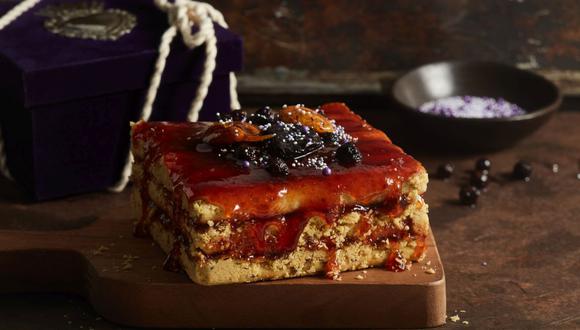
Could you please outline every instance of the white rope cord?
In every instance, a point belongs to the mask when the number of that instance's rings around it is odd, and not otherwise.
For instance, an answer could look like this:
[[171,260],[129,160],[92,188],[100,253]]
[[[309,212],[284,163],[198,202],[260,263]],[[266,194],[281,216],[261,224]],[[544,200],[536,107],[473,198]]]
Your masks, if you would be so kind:
[[[24,0],[21,2],[1,17],[0,18],[0,30],[4,29],[7,26],[15,20],[37,4],[41,0]],[[0,127],[0,171],[2,175],[9,179],[13,179],[11,174],[7,165],[6,151],[2,131]]]
[[0,18],[0,31],[7,26],[19,17],[36,5],[41,0],[24,0],[21,2],[1,17]]
[[[187,116],[188,121],[197,121],[211,82],[216,65],[217,49],[217,41],[213,21],[225,28],[228,27],[222,14],[212,6],[206,3],[190,0],[176,0],[172,2],[165,0],[154,0],[155,5],[167,14],[170,26],[164,33],[161,39],[158,56],[142,110],[140,116],[141,120],[147,121],[150,117],[170,50],[171,43],[179,32],[185,45],[191,49],[199,46],[205,43],[205,59],[199,85]],[[0,19],[0,29],[9,24],[41,0],[24,0]],[[131,173],[132,154],[129,152],[122,171],[120,180],[112,187],[108,189],[118,193],[123,190],[127,184]],[[240,109],[236,88],[237,81],[234,73],[230,73],[230,105],[232,109]],[[6,158],[0,131],[0,171],[7,177],[11,178],[10,173],[6,165]],[[198,32],[192,33],[192,25],[198,26]]]

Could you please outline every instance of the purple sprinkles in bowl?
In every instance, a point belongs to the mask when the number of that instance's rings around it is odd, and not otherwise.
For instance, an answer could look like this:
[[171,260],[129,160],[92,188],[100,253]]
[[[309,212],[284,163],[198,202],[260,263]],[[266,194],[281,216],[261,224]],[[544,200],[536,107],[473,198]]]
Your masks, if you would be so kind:
[[525,114],[527,112],[517,105],[506,101],[502,98],[497,99],[490,97],[466,96],[452,96],[424,103],[418,109],[420,112],[447,117],[466,118],[494,118],[511,117]]

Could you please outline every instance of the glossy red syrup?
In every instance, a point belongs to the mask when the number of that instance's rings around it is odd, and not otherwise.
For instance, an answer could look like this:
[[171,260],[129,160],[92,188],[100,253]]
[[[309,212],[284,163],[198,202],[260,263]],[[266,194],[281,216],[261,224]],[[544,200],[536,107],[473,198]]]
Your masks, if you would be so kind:
[[[250,258],[258,256],[276,256],[293,251],[308,218],[315,214],[322,214],[330,224],[351,207],[372,207],[391,216],[399,215],[406,206],[400,195],[401,184],[421,168],[421,164],[394,145],[384,133],[372,127],[341,103],[331,103],[321,107],[329,118],[345,128],[346,132],[356,139],[356,143],[363,156],[362,164],[352,167],[344,167],[336,163],[329,164],[333,175],[325,176],[317,169],[292,169],[288,177],[280,178],[272,177],[266,170],[257,168],[244,169],[230,161],[218,158],[216,152],[201,152],[195,149],[210,123],[171,123],[157,122],[136,124],[133,129],[133,142],[144,141],[146,154],[141,161],[147,173],[150,164],[160,158],[168,169],[173,183],[176,201],[181,193],[185,194],[190,201],[201,200],[223,207],[225,220],[229,219],[240,228],[229,242],[219,243],[227,247],[230,255],[236,257]],[[373,237],[377,241],[387,238],[395,241],[406,233],[395,232],[393,228],[385,228]],[[141,188],[144,209],[148,202],[146,190]],[[361,227],[359,232],[364,233],[365,228]],[[138,228],[141,233],[146,229]],[[183,227],[176,223],[176,227]]]
[[[388,270],[395,272],[401,272],[405,270],[406,268],[406,262],[397,248],[398,247],[393,247],[395,248],[392,248],[390,253],[386,260],[385,267]],[[394,244],[397,245],[399,244]]]
[[235,223],[233,227],[233,234],[227,242],[217,242],[218,248],[224,249],[214,256],[220,256],[225,254],[240,259],[251,259],[257,257],[264,257],[275,258],[291,252],[296,249],[300,235],[306,224],[306,220],[310,217],[301,213],[295,213],[270,219],[261,219]]
[[330,279],[338,279],[340,272],[340,266],[338,262],[336,253],[336,249],[333,248],[329,250],[328,255],[328,259],[325,265],[325,276]]
[[180,244],[176,242],[173,247],[169,254],[167,256],[163,264],[163,269],[167,271],[174,272],[180,272],[182,268],[181,269],[180,258],[181,252],[180,248]]

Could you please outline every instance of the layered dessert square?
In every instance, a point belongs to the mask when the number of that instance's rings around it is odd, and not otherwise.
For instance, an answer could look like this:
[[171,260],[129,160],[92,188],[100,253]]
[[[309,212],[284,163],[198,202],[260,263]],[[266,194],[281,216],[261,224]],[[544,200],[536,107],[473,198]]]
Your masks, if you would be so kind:
[[168,255],[163,267],[170,270],[184,270],[194,282],[207,285],[258,281],[321,274],[333,279],[340,279],[340,272],[381,266],[392,271],[403,271],[424,255],[429,227],[426,204],[421,197],[426,190],[428,178],[422,165],[391,142],[385,133],[372,127],[342,103],[329,103],[312,110],[302,105],[286,106],[276,111],[267,107],[250,114],[238,110],[221,116],[218,122],[177,123],[159,122],[138,122],[132,126],[132,138],[134,198],[137,212],[136,235],[152,237]]

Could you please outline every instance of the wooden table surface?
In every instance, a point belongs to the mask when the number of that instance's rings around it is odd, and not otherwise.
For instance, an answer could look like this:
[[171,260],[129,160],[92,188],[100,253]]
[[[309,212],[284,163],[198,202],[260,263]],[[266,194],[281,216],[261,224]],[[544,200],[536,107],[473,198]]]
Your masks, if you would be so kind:
[[[493,161],[492,170],[493,180],[477,207],[471,208],[459,205],[457,201],[458,191],[474,162],[482,154],[460,155],[439,155],[416,151],[412,152],[432,173],[439,163],[449,161],[455,164],[457,173],[450,181],[432,179],[426,198],[430,206],[430,219],[444,265],[447,279],[447,307],[449,318],[446,327],[503,328],[580,328],[580,208],[580,179],[576,178],[580,170],[580,112],[560,112],[539,131],[511,149],[485,154]],[[0,329],[127,329],[104,320],[81,298],[61,293],[15,293],[0,295]],[[90,224],[102,208],[106,208],[109,203],[123,203],[123,195],[96,194],[72,197],[61,200],[34,204],[26,201],[22,193],[9,182],[3,181],[0,185],[0,229],[47,231],[57,228]],[[507,176],[515,162],[521,159],[529,161],[535,166],[532,181],[525,183],[510,180]],[[552,163],[560,165],[557,174],[552,171]],[[368,113],[371,122],[376,124],[373,114]],[[80,210],[79,204],[91,206]]]

